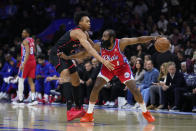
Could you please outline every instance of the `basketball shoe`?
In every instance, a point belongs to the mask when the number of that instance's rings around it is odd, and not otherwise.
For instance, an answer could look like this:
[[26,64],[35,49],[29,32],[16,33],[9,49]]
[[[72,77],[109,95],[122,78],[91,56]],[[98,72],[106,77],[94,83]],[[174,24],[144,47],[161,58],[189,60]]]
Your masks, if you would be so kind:
[[80,122],[93,122],[94,121],[93,114],[94,113],[86,113],[80,120]]
[[145,112],[142,112],[143,115],[146,120],[150,123],[155,121],[155,118],[151,115],[149,111]]

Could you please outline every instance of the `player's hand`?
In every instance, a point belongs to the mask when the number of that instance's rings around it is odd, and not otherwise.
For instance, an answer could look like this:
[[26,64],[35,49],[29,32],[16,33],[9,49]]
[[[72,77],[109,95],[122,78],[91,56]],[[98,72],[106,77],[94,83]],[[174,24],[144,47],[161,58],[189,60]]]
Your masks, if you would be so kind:
[[110,71],[113,70],[114,70],[115,65],[113,64],[109,61],[108,60],[104,60],[103,63]]
[[63,59],[68,60],[70,58],[62,52],[58,52],[60,53],[57,53],[57,56]]
[[156,36],[154,38],[155,42],[157,39],[164,37],[160,35]]

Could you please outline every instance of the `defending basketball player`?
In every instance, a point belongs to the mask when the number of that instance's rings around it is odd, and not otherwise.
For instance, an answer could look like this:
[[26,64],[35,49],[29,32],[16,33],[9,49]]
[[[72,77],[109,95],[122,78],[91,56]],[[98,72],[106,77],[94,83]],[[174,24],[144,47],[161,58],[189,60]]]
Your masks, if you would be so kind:
[[[103,59],[96,51],[91,45],[93,44],[92,40],[89,37],[87,32],[90,28],[90,18],[89,18],[87,13],[85,12],[80,12],[76,14],[75,13],[74,19],[77,26],[78,27],[67,32],[60,38],[56,44],[51,50],[49,58],[51,63],[56,67],[57,72],[59,72],[60,76],[61,80],[62,78],[61,85],[62,89],[66,99],[67,105],[67,120],[69,121],[79,117],[83,116],[85,112],[82,107],[82,100],[81,96],[80,85],[79,76],[76,70],[75,66],[71,60],[65,60],[61,58],[60,57],[62,52],[66,55],[71,55],[80,52],[80,51],[85,49],[90,54],[100,61],[108,70],[112,70],[114,69],[114,65],[107,60]],[[74,100],[76,107],[72,109],[72,104]],[[73,89],[73,94],[72,92]]]
[[[101,49],[99,45],[94,46],[98,52],[101,52],[101,56],[106,60],[110,60],[115,65],[115,69],[113,70],[109,70],[103,65],[99,74],[97,78],[94,86],[90,96],[90,100],[88,110],[86,114],[82,117],[80,121],[83,122],[90,122],[94,121],[93,114],[94,105],[95,105],[97,98],[98,100],[98,95],[103,86],[108,82],[116,75],[121,81],[123,83],[127,86],[133,95],[136,101],[139,103],[143,113],[143,116],[148,120],[146,121],[151,122],[155,121],[155,118],[147,111],[146,106],[144,103],[142,96],[140,92],[136,87],[136,84],[131,70],[127,60],[123,53],[122,53],[124,50],[126,46],[135,44],[140,43],[146,43],[152,41],[150,40],[155,40],[158,38],[155,36],[145,36],[134,38],[128,38],[116,39],[115,31],[110,29],[105,31],[104,32],[102,38]],[[65,59],[69,59],[73,58],[82,57],[82,52],[78,55],[68,57],[64,55],[60,56]]]
[[28,82],[30,86],[31,90],[31,97],[32,101],[28,104],[30,105],[34,105],[38,104],[38,103],[35,98],[35,86],[33,80],[35,77],[36,64],[35,55],[34,57],[35,50],[34,39],[30,37],[31,32],[30,29],[26,28],[27,29],[23,29],[22,34],[22,38],[24,39],[21,45],[21,64],[20,64],[18,76],[19,76],[18,87],[18,94],[19,100],[15,102],[12,103],[15,104],[22,105],[24,104],[23,101],[24,82],[24,81],[27,77],[28,78]]

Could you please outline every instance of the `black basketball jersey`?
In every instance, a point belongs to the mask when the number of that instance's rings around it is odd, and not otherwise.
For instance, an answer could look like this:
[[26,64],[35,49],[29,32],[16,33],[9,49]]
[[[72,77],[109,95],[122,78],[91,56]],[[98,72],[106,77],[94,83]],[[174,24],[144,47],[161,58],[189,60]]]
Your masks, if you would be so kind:
[[[83,49],[83,48],[78,40],[73,40],[70,36],[70,34],[71,30],[70,30],[67,32],[60,38],[52,49],[51,52],[54,53],[62,52],[66,54],[67,55],[71,55],[77,53],[81,50]],[[74,28],[76,29],[72,29],[72,30],[79,29],[81,28]]]

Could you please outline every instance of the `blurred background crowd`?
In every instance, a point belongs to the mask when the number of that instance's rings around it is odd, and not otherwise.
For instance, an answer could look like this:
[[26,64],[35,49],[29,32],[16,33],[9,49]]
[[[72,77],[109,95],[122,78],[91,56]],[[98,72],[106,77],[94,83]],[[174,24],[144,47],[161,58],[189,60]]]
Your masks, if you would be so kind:
[[[20,0],[1,0],[0,3],[0,99],[9,101],[14,100],[17,90],[17,76],[20,58],[20,53],[21,35],[22,29],[27,27],[31,28],[36,47],[37,66],[35,83],[37,95],[40,102],[45,103],[50,103],[59,102],[63,103],[66,101],[61,95],[61,91],[58,87],[58,83],[55,79],[59,75],[48,61],[48,53],[52,45],[67,31],[68,25],[64,24],[57,26],[58,30],[53,34],[50,42],[46,42],[40,38],[38,34],[42,32],[54,21],[60,19],[69,18],[73,19],[74,13],[85,10],[89,12],[91,19],[99,18],[98,19],[104,20],[102,27],[97,31],[89,31],[90,36],[94,42],[99,41],[104,30],[110,28],[114,29],[117,33],[118,38],[127,37],[134,37],[152,35],[150,36],[162,35],[166,36],[170,41],[172,45],[170,50],[164,53],[158,53],[155,49],[152,42],[145,44],[140,44],[132,46],[128,46],[125,50],[125,54],[129,60],[137,85],[141,92],[145,102],[148,106],[148,109],[162,109],[178,111],[192,111],[196,112],[196,26],[196,17],[195,13],[196,1],[190,0],[189,2],[181,0],[91,0],[30,0],[26,1]],[[111,82],[106,85],[102,90],[99,97],[98,105],[104,105],[109,107],[113,107],[117,106],[117,98],[120,96],[126,97],[127,103],[121,108],[138,108],[138,104],[133,100],[133,96],[125,86],[121,84],[117,77],[114,77]],[[84,103],[88,103],[89,96],[101,65],[95,58],[90,58],[86,60],[75,60],[80,77],[80,81],[83,86],[83,91]],[[25,92],[27,100],[30,95],[28,84],[25,85]],[[167,88],[161,83],[165,83],[171,87]]]

